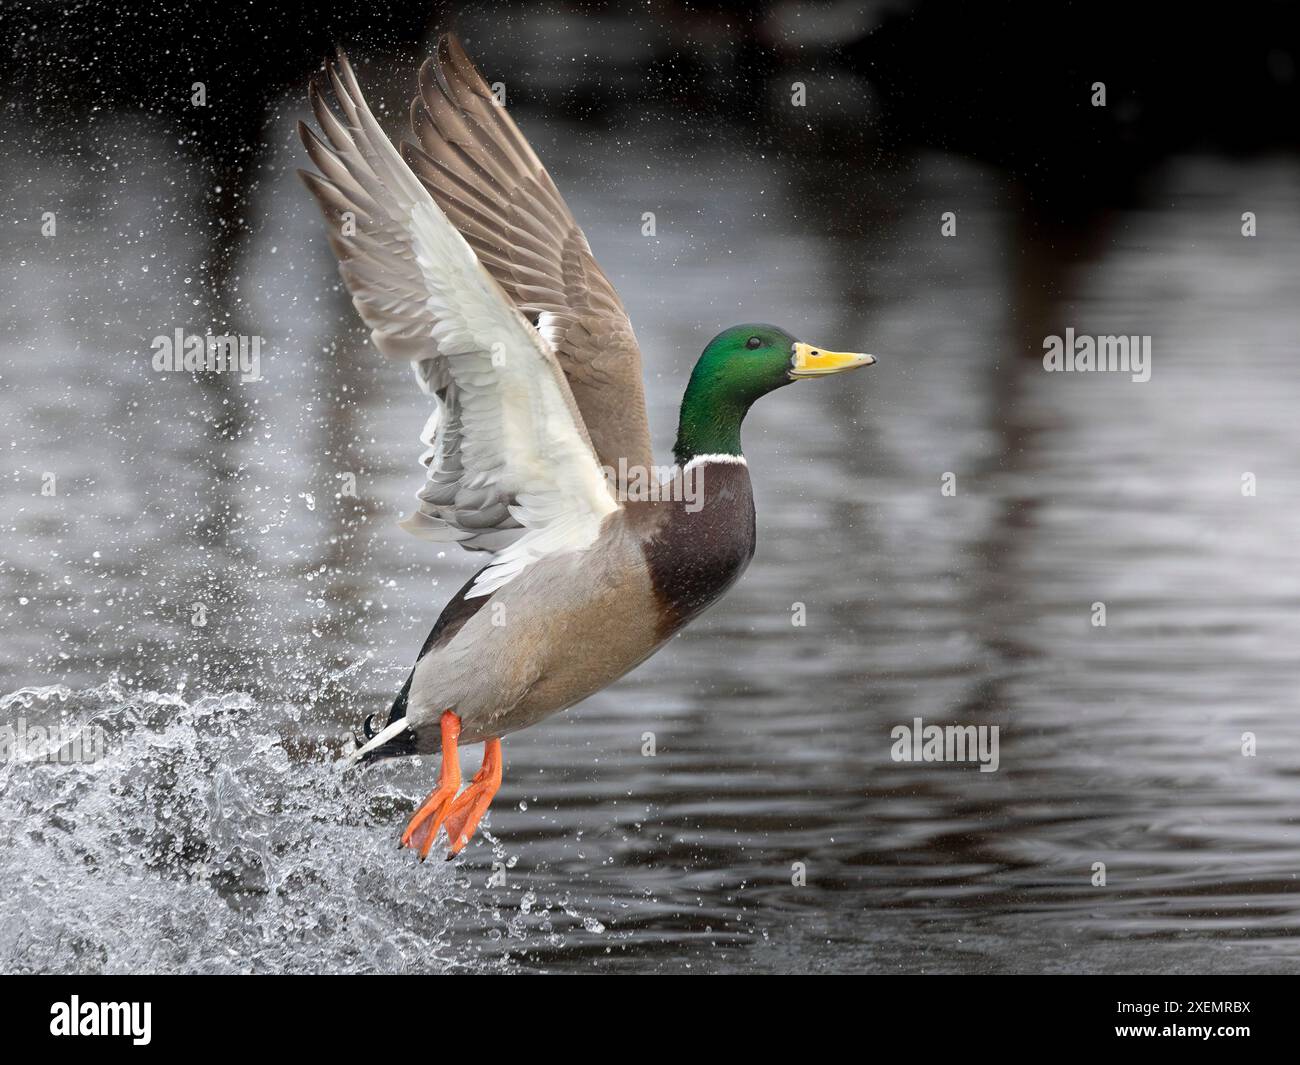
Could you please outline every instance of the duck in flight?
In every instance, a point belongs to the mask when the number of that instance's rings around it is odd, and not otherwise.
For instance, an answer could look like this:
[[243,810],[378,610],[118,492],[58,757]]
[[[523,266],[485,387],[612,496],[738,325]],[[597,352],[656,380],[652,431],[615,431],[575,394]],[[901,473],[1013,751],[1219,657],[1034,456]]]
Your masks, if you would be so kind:
[[[684,393],[670,481],[649,492],[632,490],[653,467],[638,345],[622,303],[545,168],[454,37],[445,36],[422,69],[411,109],[412,140],[393,146],[372,114],[344,55],[327,69],[337,113],[314,83],[310,100],[321,134],[300,123],[301,138],[317,171],[301,174],[322,208],[345,285],[380,354],[411,365],[434,409],[424,432],[426,479],[404,528],[417,537],[490,553],[487,563],[451,598],[431,630],[382,730],[366,727],[353,761],[442,752],[436,786],[414,813],[400,840],[423,860],[444,828],[452,857],[467,844],[501,784],[503,737],[577,703],[634,669],[727,590],[747,567],[755,548],[755,518],[749,473],[741,448],[741,422],[756,399],[788,384],[872,364],[872,355],[827,351],[771,325],[745,324],[724,330],[703,349]],[[458,748],[484,742],[483,766],[462,793]]]

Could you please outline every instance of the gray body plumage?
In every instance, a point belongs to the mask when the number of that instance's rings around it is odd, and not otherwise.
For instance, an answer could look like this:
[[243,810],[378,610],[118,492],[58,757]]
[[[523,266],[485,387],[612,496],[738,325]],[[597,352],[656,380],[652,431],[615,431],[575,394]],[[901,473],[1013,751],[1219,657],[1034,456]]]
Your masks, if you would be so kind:
[[485,601],[455,599],[443,613],[454,619],[457,611],[474,610],[464,621],[453,620],[416,664],[405,709],[416,752],[428,753],[439,749],[438,719],[448,709],[461,717],[463,742],[470,743],[520,730],[575,704],[626,674],[659,649],[674,633],[724,593],[746,568],[754,549],[754,518],[748,470],[741,462],[707,464],[699,480],[700,506],[692,510],[682,500],[630,502],[608,518],[592,548],[541,559]]

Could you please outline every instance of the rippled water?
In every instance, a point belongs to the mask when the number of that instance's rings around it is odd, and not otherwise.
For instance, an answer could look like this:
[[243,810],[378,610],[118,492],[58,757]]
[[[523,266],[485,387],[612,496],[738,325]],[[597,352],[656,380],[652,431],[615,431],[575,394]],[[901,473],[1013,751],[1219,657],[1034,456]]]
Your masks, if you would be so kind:
[[[877,352],[881,364],[841,382],[787,388],[754,410],[746,434],[759,511],[759,551],[747,576],[719,606],[623,683],[505,743],[506,779],[483,839],[455,863],[417,863],[394,842],[436,768],[418,760],[342,776],[337,760],[360,717],[387,706],[444,600],[473,568],[465,555],[432,551],[394,529],[415,488],[422,401],[404,374],[377,363],[338,292],[317,217],[291,172],[297,164],[287,116],[261,184],[230,328],[267,338],[261,384],[202,384],[149,371],[150,337],[209,325],[196,192],[158,129],[117,123],[100,132],[118,150],[111,178],[12,139],[3,146],[24,236],[0,250],[8,291],[0,347],[5,552],[0,570],[2,721],[103,728],[105,757],[87,765],[12,759],[0,766],[0,964],[5,970],[318,971],[522,970],[1263,971],[1295,969],[1300,928],[1300,506],[1296,278],[1297,161],[1182,160],[1155,177],[1146,207],[1112,216],[1031,342],[1025,320],[1043,297],[1016,244],[1012,190],[972,165],[942,156],[862,182],[727,138],[638,133],[634,152],[608,153],[600,133],[527,122],[630,308],[645,350],[657,449],[666,456],[681,385],[699,347],[725,323],[769,319],[825,345]],[[1153,336],[1153,379],[1044,374],[1036,358],[1042,334],[1065,329]],[[915,719],[1000,726],[1001,769],[892,762],[890,729]],[[29,220],[58,209],[59,236],[44,241]],[[936,219],[957,209],[961,237],[942,240]],[[1247,206],[1262,219],[1259,238],[1238,235]],[[343,472],[358,474],[359,499],[338,494]],[[640,236],[643,211],[657,212],[658,237]],[[1242,496],[1242,473],[1257,475],[1258,495]]]

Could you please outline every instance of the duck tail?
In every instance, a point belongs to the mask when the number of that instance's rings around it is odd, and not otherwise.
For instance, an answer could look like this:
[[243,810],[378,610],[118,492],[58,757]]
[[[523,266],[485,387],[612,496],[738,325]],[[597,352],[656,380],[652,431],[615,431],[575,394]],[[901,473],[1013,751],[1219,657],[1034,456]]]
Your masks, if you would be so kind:
[[[411,753],[414,747],[414,736],[406,735],[409,725],[408,719],[401,717],[376,734],[349,756],[345,768],[385,758]],[[391,749],[385,749],[392,741],[397,741]],[[368,718],[366,734],[371,737]]]
[[414,674],[413,670],[390,709],[387,725],[383,730],[376,732],[372,725],[375,715],[368,715],[362,725],[363,735],[355,737],[359,748],[350,755],[345,768],[384,759],[414,754],[416,746],[414,733],[407,731],[406,709],[409,692]]

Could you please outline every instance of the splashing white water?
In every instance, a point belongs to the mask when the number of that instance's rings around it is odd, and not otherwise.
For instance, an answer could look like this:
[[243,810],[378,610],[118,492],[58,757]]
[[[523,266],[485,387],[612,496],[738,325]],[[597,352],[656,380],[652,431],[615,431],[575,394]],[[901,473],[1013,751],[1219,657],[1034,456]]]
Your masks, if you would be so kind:
[[[0,953],[9,971],[100,972],[405,972],[505,966],[504,957],[484,957],[451,935],[452,917],[476,908],[456,867],[438,862],[420,866],[394,847],[395,808],[410,798],[395,791],[383,775],[343,777],[331,751],[298,748],[268,723],[271,716],[246,693],[230,693],[187,700],[181,695],[131,691],[112,681],[81,693],[59,686],[25,688],[0,699],[0,720],[104,730],[106,746],[99,760],[70,764],[42,759],[10,760],[0,766],[0,875],[6,888],[0,902]],[[484,902],[483,924],[502,919]]]

